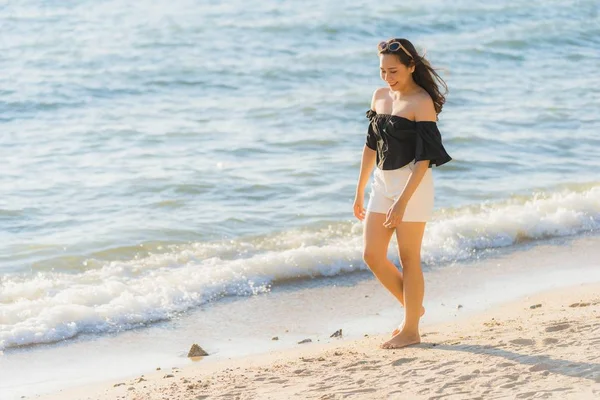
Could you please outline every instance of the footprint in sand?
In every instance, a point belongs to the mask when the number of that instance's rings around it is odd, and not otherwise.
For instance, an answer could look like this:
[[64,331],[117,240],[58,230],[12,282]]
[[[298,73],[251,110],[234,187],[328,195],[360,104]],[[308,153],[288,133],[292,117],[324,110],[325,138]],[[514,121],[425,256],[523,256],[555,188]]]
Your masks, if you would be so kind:
[[512,388],[516,386],[524,384],[526,382],[512,382],[500,386],[500,388]]
[[459,376],[459,377],[455,379],[455,381],[460,382],[462,382],[470,380],[476,377],[476,375],[471,374],[467,374],[465,375]]
[[515,365],[516,364],[508,362],[504,362],[496,365],[499,367],[511,367]]
[[510,340],[509,343],[525,346],[530,346],[535,344],[534,340],[530,339],[513,339],[515,340]]
[[544,371],[548,370],[553,367],[549,364],[543,363],[538,363],[540,364],[536,364],[529,368],[530,373],[531,372]]
[[559,340],[554,338],[544,338],[543,340],[543,344],[545,345],[554,344],[559,342]]
[[295,374],[301,374],[305,372],[307,370],[305,369],[298,369],[292,372]]
[[430,369],[435,370],[451,365],[453,365],[459,363],[459,361],[449,361],[444,363],[443,363],[436,366]]
[[369,388],[365,389],[360,389],[342,392],[340,392],[340,394],[345,395],[352,395],[362,393],[371,393],[377,391],[377,389],[373,388]]
[[277,380],[269,380],[268,384],[269,383],[271,383],[282,384],[288,382],[288,380],[283,379],[279,379]]
[[[317,388],[309,390],[310,391],[315,391],[319,392],[324,390],[328,390],[333,388],[336,386],[334,385],[324,385],[322,384],[317,387]],[[317,385],[313,385],[311,386],[315,386]]]
[[326,394],[322,396],[319,399],[325,400],[330,399],[334,399],[335,397],[335,395],[333,394]]
[[571,325],[567,323],[560,323],[562,324],[557,324],[555,325],[546,327],[545,330],[547,332],[554,332],[564,330],[570,328]]
[[[348,365],[342,368],[348,372],[352,372],[356,370],[357,369],[355,368],[360,366],[360,370],[373,370],[381,368],[378,361],[366,361],[362,360],[364,361],[359,361]],[[367,365],[370,364],[372,365]]]
[[401,366],[399,365],[407,364],[417,359],[418,358],[401,358],[391,363],[392,366]]

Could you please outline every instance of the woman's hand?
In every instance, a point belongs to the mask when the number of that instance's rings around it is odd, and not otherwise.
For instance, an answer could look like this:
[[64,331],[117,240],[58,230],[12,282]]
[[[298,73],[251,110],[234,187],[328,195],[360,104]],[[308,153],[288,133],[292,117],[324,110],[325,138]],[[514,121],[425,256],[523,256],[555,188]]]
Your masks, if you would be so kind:
[[403,217],[406,207],[405,203],[399,199],[390,208],[387,213],[387,219],[383,224],[386,228],[390,228],[390,229],[394,228],[399,225],[402,221]]
[[355,198],[353,208],[354,212],[354,216],[361,221],[363,221],[366,215],[366,212],[364,208],[364,193],[360,192],[357,192]]

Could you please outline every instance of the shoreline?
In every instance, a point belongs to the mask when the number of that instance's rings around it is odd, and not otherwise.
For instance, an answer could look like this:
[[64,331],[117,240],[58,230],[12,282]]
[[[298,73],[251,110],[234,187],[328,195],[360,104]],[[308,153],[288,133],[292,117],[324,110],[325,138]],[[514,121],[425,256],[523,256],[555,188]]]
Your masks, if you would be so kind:
[[377,347],[388,335],[372,335],[359,339],[332,339],[327,343],[298,345],[294,348],[224,360],[197,363],[179,368],[167,368],[138,376],[67,389],[49,395],[26,397],[45,400],[94,399],[168,399],[209,398],[227,393],[232,398],[246,399],[313,398],[340,398],[344,396],[359,398],[436,398],[448,395],[460,397],[460,393],[489,398],[496,396],[527,398],[544,391],[548,397],[585,399],[600,395],[600,357],[592,349],[600,344],[600,282],[549,290],[526,296],[475,314],[462,316],[452,321],[438,324],[422,325],[422,344],[403,349],[383,350]]

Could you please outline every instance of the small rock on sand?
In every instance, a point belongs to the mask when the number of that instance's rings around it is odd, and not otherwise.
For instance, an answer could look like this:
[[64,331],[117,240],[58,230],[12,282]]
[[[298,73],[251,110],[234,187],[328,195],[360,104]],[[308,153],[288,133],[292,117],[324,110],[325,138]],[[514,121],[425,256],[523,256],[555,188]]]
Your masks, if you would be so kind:
[[530,308],[531,309],[539,308],[543,305],[539,304],[533,304],[535,305],[531,305]]
[[590,305],[590,303],[580,302],[578,303],[574,303],[569,306],[570,307],[585,307]]
[[313,341],[310,339],[305,339],[297,343],[300,344],[309,343]]
[[198,345],[197,344],[193,344],[190,349],[188,353],[188,357],[195,357],[208,356],[208,353]]
[[332,337],[342,337],[342,329],[339,329],[330,336],[330,337],[334,338]]
[[273,341],[277,341],[280,339],[276,336],[272,338]]

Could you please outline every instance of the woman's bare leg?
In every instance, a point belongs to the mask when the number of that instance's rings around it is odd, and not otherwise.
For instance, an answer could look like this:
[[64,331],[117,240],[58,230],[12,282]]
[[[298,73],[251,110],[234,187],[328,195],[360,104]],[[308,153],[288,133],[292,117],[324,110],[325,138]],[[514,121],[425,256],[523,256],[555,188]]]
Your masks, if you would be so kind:
[[394,230],[382,226],[386,219],[386,215],[381,213],[368,212],[365,219],[365,223],[363,233],[364,247],[363,258],[365,262],[377,278],[401,304],[404,304],[403,283],[403,279],[402,274],[394,264],[387,258],[388,246]]
[[391,339],[382,345],[383,348],[398,348],[407,346],[413,344],[420,343],[419,329],[418,328],[424,295],[424,280],[421,268],[421,247],[425,226],[425,222],[401,222],[396,229],[396,232],[400,257],[403,268],[403,286],[405,310],[405,322],[402,330]]
[[[404,304],[403,281],[402,273],[387,257],[388,248],[394,229],[386,228],[383,224],[386,219],[386,214],[368,212],[365,219],[365,223],[363,232],[364,244],[364,248],[363,259],[377,278],[403,306]],[[393,331],[392,336],[396,335],[401,330],[398,328]],[[422,307],[420,316],[426,311]]]

